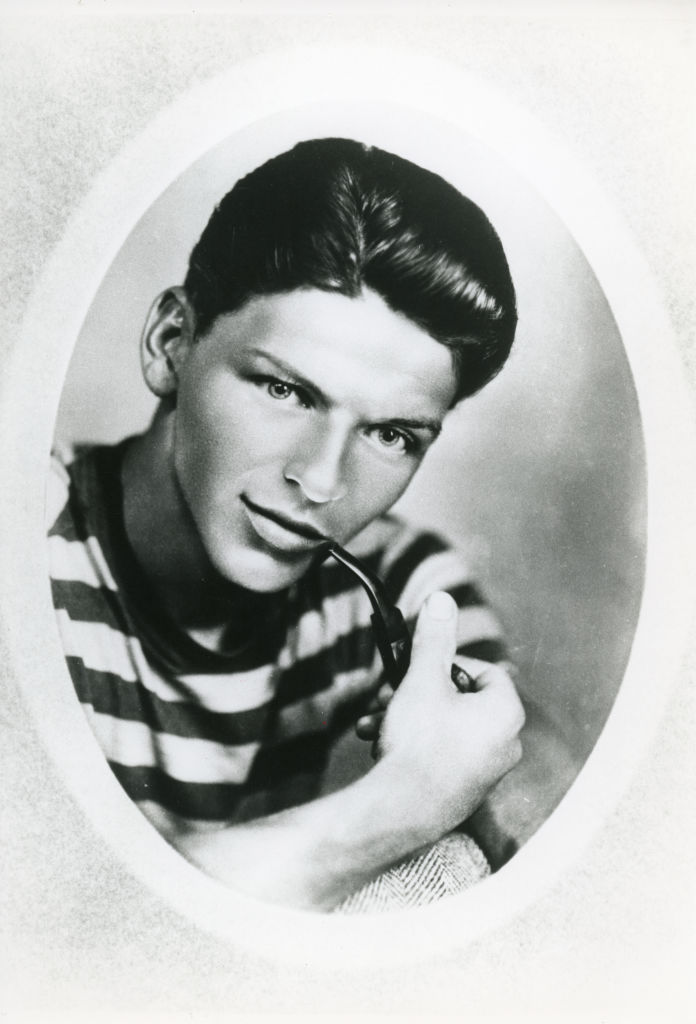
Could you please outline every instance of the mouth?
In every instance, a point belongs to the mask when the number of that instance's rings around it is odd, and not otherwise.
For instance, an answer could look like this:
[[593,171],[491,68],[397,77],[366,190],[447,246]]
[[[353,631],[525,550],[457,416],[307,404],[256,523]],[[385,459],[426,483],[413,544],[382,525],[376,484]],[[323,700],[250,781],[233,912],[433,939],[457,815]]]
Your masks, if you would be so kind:
[[257,505],[244,494],[240,494],[240,499],[245,507],[252,526],[257,534],[272,547],[285,551],[307,551],[327,542],[328,538],[310,524],[295,520],[282,513]]

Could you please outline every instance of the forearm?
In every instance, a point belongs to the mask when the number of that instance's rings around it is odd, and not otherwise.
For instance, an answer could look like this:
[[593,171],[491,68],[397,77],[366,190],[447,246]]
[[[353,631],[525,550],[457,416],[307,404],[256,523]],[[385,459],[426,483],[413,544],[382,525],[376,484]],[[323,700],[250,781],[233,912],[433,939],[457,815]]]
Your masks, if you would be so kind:
[[170,839],[181,854],[208,874],[250,896],[272,902],[304,909],[327,910],[392,864],[438,838],[437,830],[424,814],[418,814],[408,788],[395,777],[397,769],[388,763],[379,763],[365,776],[344,789],[312,802],[265,818],[212,833],[186,833]]

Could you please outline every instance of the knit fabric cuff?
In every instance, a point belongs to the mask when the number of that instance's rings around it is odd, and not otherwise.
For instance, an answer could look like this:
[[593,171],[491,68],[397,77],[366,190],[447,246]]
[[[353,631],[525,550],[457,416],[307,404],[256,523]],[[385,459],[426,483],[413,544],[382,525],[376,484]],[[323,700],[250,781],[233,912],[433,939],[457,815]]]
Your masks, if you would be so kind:
[[490,875],[490,867],[483,853],[471,837],[460,833],[454,833],[443,838],[423,853],[389,869],[345,899],[335,909],[335,913],[375,913],[427,905],[444,897],[458,894]]

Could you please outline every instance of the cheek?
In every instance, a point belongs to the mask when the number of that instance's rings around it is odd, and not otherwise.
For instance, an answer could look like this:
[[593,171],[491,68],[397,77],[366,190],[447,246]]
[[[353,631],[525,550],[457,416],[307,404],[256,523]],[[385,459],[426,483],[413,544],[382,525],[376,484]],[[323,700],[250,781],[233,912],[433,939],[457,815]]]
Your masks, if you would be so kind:
[[243,382],[233,380],[227,375],[211,375],[197,379],[181,396],[181,409],[189,431],[204,446],[221,446],[225,449],[261,453],[265,450],[272,450],[289,431],[287,422],[279,415],[281,409],[268,400],[264,401],[259,391]]
[[377,516],[389,510],[398,500],[406,490],[417,469],[411,462],[404,462],[403,466],[386,467],[380,460],[369,460],[368,464],[360,463],[353,467],[353,472],[349,475],[347,501],[350,505],[355,517],[361,521],[361,527]]
[[196,501],[204,497],[208,498],[215,485],[215,481],[222,476],[225,464],[234,459],[239,447],[231,442],[230,431],[224,411],[216,407],[215,402],[206,402],[204,406],[199,402],[191,401],[191,395],[182,392],[179,397],[174,428],[174,460],[177,473],[190,500]]
[[198,502],[204,498],[207,503],[215,503],[216,497],[224,497],[239,487],[239,483],[255,472],[267,474],[280,461],[289,441],[287,433],[273,428],[268,416],[261,415],[257,404],[244,393],[217,388],[213,385],[207,388],[205,404],[189,392],[181,393],[175,425],[175,462],[178,474],[191,501]]

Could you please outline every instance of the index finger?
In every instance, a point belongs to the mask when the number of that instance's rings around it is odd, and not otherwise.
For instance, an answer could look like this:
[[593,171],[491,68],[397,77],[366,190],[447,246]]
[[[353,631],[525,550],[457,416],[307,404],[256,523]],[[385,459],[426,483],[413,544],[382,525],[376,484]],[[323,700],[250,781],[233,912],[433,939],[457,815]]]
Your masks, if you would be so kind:
[[476,692],[478,688],[477,677],[490,667],[492,663],[462,655],[456,654],[452,663],[450,676],[452,681],[460,692]]
[[508,715],[512,726],[518,732],[522,727],[525,720],[525,712],[515,684],[506,664],[484,663],[484,668],[475,676],[475,688],[474,695],[485,696],[488,701],[494,701],[496,705],[496,715],[507,720]]

